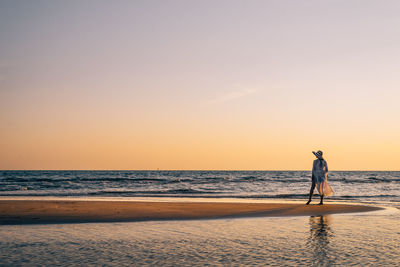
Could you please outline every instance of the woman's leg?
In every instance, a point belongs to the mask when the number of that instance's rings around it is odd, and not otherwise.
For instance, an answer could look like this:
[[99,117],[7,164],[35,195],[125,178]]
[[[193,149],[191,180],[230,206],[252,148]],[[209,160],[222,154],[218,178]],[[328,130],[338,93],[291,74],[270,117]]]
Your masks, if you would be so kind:
[[314,181],[312,181],[312,183],[309,195],[309,199],[307,203],[305,204],[308,205],[311,201],[312,197],[315,187],[316,186]]
[[323,202],[324,194],[321,194],[320,199],[320,201],[319,205],[323,205]]
[[319,205],[323,205],[323,201],[325,188],[325,181],[323,181],[322,183],[321,181],[320,187],[321,185],[320,193],[321,193],[320,197],[320,201]]

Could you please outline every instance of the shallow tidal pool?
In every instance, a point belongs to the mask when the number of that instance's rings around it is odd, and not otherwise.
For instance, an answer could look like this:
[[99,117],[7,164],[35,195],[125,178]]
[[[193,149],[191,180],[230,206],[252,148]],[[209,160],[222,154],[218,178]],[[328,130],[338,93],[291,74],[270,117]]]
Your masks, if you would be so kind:
[[152,265],[165,266],[226,266],[253,265],[257,266],[272,265],[280,266],[285,265],[327,266],[334,265],[397,265],[400,261],[400,213],[396,208],[391,211],[339,215],[304,217],[279,217],[203,220],[188,220],[118,223],[43,224],[39,225],[0,225],[0,266],[7,266],[140,266]]

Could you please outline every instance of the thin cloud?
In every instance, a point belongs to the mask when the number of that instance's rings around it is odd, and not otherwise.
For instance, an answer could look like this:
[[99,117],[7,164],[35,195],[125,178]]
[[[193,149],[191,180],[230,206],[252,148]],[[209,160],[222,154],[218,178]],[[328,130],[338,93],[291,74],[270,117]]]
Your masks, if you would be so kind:
[[218,104],[227,102],[240,98],[253,94],[258,91],[255,89],[241,89],[243,90],[238,90],[229,92],[217,98],[213,99],[208,102],[210,104]]

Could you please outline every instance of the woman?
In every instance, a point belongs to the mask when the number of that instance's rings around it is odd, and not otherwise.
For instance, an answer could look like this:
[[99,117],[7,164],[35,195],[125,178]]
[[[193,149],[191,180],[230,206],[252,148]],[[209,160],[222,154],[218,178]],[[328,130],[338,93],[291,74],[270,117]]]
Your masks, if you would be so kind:
[[333,191],[329,185],[327,181],[328,168],[327,163],[322,157],[323,153],[323,152],[319,150],[316,152],[311,152],[318,158],[313,162],[312,177],[312,183],[308,202],[305,204],[307,205],[311,202],[312,196],[315,188],[317,185],[317,189],[320,195],[320,201],[319,205],[323,205],[323,202],[324,196],[329,196],[333,194]]

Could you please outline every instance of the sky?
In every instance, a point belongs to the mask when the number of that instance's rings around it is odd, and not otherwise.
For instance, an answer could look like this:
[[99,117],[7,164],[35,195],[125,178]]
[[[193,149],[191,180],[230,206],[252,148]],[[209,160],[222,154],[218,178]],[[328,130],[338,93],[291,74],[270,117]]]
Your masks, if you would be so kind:
[[133,1],[40,1],[0,0],[0,169],[67,169],[144,170],[155,169],[182,170],[310,170],[314,159],[312,151],[322,150],[331,170],[400,170],[400,108],[398,103],[400,96],[400,1],[343,0],[271,1],[202,0],[184,1],[159,0]]

